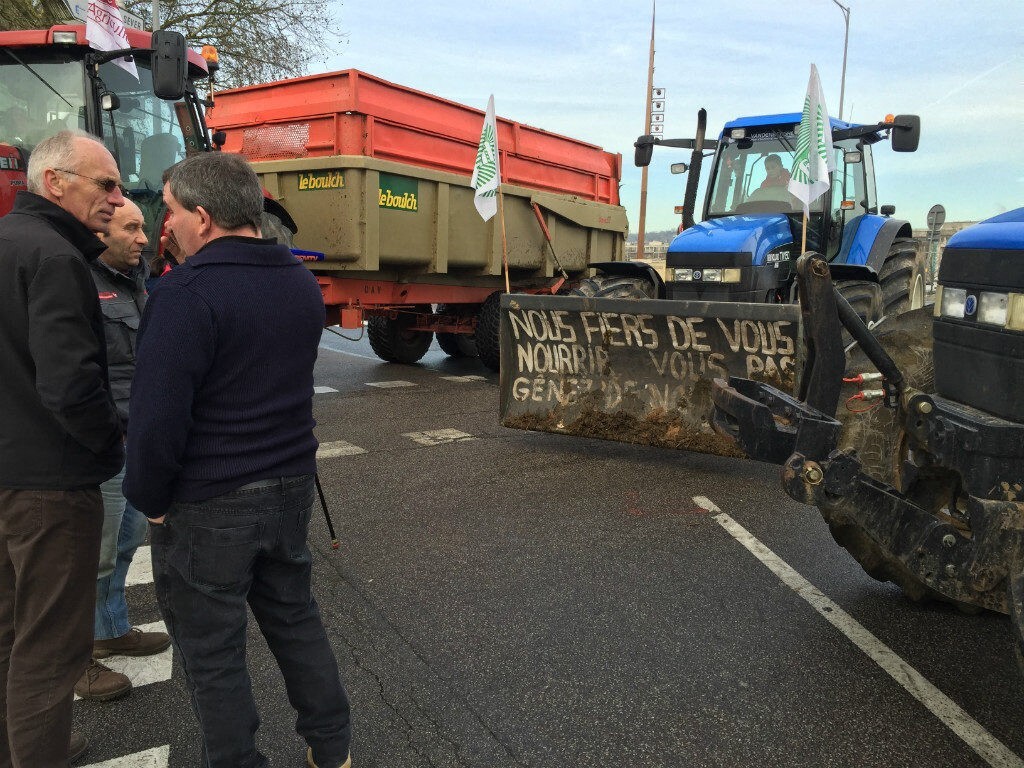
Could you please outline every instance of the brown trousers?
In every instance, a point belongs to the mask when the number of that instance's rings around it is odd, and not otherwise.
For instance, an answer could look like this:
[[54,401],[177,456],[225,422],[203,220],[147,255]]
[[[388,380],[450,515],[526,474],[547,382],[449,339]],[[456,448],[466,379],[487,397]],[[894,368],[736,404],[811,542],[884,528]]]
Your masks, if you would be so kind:
[[96,583],[103,512],[99,488],[71,491],[0,490],[0,768],[66,768],[71,728],[74,686],[89,663],[92,649]]

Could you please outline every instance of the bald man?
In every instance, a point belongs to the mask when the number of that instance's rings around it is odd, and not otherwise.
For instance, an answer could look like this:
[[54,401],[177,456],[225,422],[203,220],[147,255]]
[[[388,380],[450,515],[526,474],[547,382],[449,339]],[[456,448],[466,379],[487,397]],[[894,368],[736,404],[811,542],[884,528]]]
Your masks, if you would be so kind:
[[[100,486],[104,509],[97,587],[92,661],[76,685],[75,692],[82,698],[104,701],[120,698],[131,691],[131,681],[127,676],[96,661],[113,655],[148,656],[169,648],[170,638],[165,632],[144,632],[129,623],[125,591],[127,573],[136,550],[144,541],[148,525],[145,517],[126,501],[121,490],[124,474],[123,467],[120,473]],[[136,336],[146,299],[146,269],[141,263],[141,253],[148,240],[144,230],[144,215],[134,202],[127,201],[114,214],[107,232],[98,235],[108,248],[92,264],[92,274],[104,319],[109,382],[123,430],[127,429],[129,395],[135,370]]]
[[0,219],[0,356],[4,366],[0,382],[0,575],[0,767],[62,768],[87,746],[84,737],[71,738],[73,688],[89,661],[93,642],[93,615],[103,508],[99,484],[116,475],[123,464],[122,429],[107,381],[103,318],[89,266],[106,247],[93,233],[108,232],[116,210],[124,204],[117,164],[102,143],[82,132],[63,131],[39,143],[28,160],[26,190],[18,192],[12,212]]

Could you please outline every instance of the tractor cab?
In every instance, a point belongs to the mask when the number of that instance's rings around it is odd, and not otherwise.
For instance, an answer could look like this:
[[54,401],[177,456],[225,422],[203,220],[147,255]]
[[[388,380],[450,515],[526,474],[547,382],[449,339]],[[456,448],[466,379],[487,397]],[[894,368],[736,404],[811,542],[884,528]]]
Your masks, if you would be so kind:
[[180,50],[167,53],[161,46],[155,53],[153,39],[160,35],[127,28],[138,79],[105,54],[87,47],[84,26],[57,26],[42,30],[0,32],[0,173],[7,170],[7,185],[0,178],[0,215],[8,211],[18,188],[23,188],[25,168],[32,150],[43,139],[65,129],[81,129],[101,138],[118,163],[127,196],[135,200],[145,212],[150,233],[159,207],[163,171],[192,152],[209,149],[201,98],[195,83],[208,75],[207,63],[194,51],[186,51],[179,35]]

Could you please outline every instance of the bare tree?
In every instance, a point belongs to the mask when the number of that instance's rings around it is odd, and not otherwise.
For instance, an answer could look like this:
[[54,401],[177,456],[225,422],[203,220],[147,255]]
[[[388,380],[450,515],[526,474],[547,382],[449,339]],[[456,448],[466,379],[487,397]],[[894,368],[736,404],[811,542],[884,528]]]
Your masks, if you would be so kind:
[[[324,0],[160,0],[161,27],[183,32],[191,46],[214,45],[218,49],[221,68],[215,77],[220,87],[234,87],[306,74],[312,64],[323,62],[333,46],[341,43],[347,35],[339,31],[337,19]],[[65,0],[1,0],[0,5],[0,30],[41,28],[73,20]],[[121,7],[145,19],[151,18],[151,0],[118,0]]]
[[74,20],[66,3],[61,0],[5,0],[0,6],[0,30],[8,30],[42,28],[48,27],[55,24],[65,23]]
[[[160,0],[161,27],[182,32],[192,46],[211,45],[217,46],[221,67],[216,76],[219,87],[235,87],[306,74],[311,64],[323,61],[332,44],[339,44],[346,37],[338,28],[338,22],[325,0]],[[151,0],[119,0],[125,9],[145,18],[151,16]]]

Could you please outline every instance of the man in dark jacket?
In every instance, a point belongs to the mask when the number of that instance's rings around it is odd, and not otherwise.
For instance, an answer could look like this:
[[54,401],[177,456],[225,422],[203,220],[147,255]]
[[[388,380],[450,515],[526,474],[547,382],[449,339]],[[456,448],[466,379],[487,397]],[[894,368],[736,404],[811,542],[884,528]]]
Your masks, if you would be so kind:
[[[125,674],[110,669],[96,660],[114,655],[145,656],[161,652],[171,644],[165,632],[145,632],[129,624],[125,589],[127,573],[136,551],[144,540],[148,526],[145,517],[125,500],[122,490],[124,470],[100,485],[104,508],[95,614],[93,661],[74,688],[81,698],[107,701],[129,694],[132,682]],[[142,250],[148,241],[144,228],[144,217],[138,206],[130,200],[115,212],[109,232],[99,236],[108,248],[90,265],[105,323],[108,378],[123,429],[127,430],[129,397],[135,368],[136,337],[146,299],[145,266],[141,261]]]
[[326,311],[316,280],[286,247],[258,237],[263,195],[255,173],[238,154],[210,153],[189,157],[174,167],[164,191],[169,227],[188,258],[164,277],[148,301],[139,335],[137,364],[130,406],[125,492],[128,499],[154,523],[151,529],[155,587],[165,623],[180,654],[203,737],[204,765],[210,768],[260,768],[268,763],[253,742],[259,722],[245,660],[247,602],[283,674],[290,702],[298,712],[296,728],[308,743],[307,764],[324,768],[349,766],[349,703],[311,589],[311,558],[306,539],[314,497],[316,440],[312,412],[313,370]]
[[[121,428],[107,382],[103,319],[88,264],[106,247],[93,233],[107,231],[116,208],[124,204],[116,161],[101,143],[84,133],[62,132],[38,144],[27,166],[27,191],[18,193],[13,211],[0,220],[0,404],[0,601],[0,765],[52,768],[67,765],[71,735],[72,691],[91,658],[96,581],[102,513],[99,484],[118,473],[123,460]],[[85,751],[81,737],[76,737],[74,752]]]

